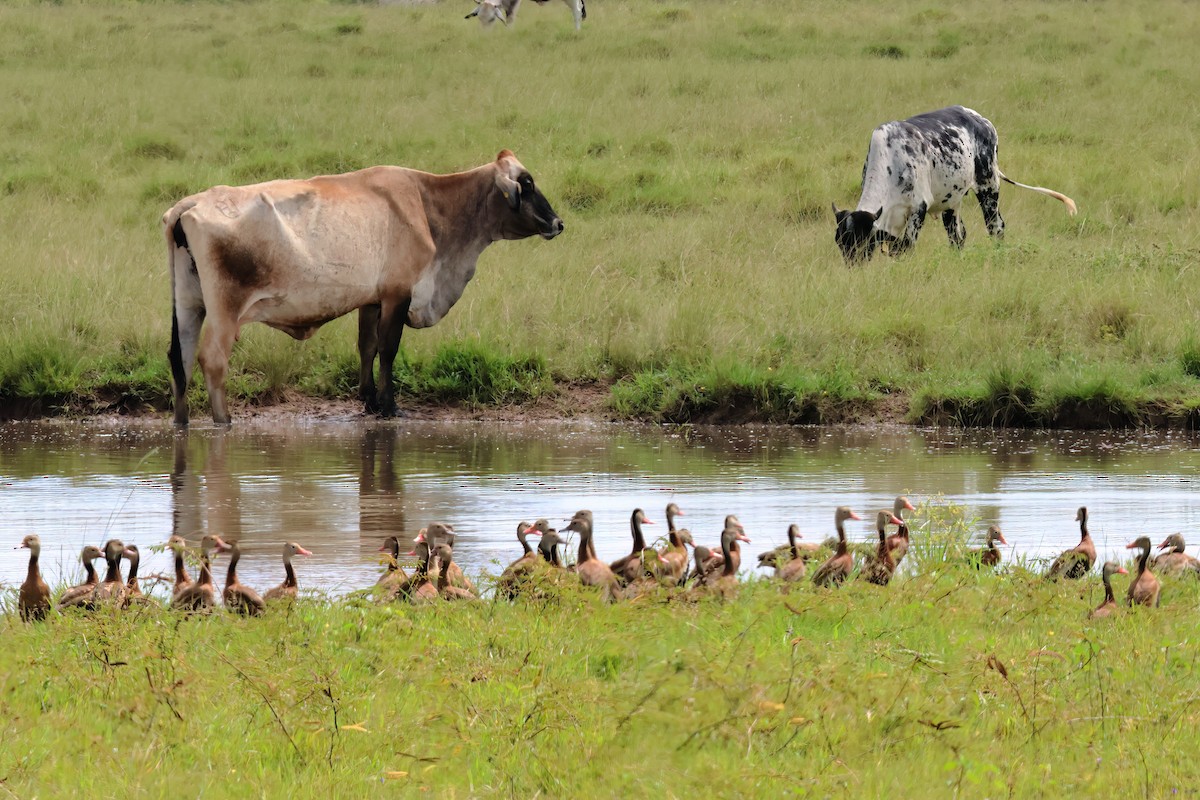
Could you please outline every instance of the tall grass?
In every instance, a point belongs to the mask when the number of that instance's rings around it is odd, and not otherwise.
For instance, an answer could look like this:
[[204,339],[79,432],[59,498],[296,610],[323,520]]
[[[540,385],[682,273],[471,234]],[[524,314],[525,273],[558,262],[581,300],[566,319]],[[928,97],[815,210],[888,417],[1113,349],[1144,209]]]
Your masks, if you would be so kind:
[[[1022,422],[1010,393],[995,397],[992,374],[1007,367],[1028,378],[1031,425],[1092,416],[1099,425],[1187,415],[1197,386],[1189,277],[1196,261],[1200,175],[1195,108],[1178,100],[1190,92],[1200,12],[1192,3],[1137,0],[1116,10],[1066,4],[966,2],[944,10],[913,2],[781,14],[773,2],[671,4],[599,0],[579,35],[553,6],[526,9],[512,29],[480,32],[450,3],[381,6],[310,3],[61,3],[14,3],[0,8],[0,94],[7,108],[0,132],[0,398],[64,395],[77,400],[122,383],[133,396],[164,399],[170,299],[158,218],[175,198],[210,185],[339,171],[382,162],[445,171],[474,167],[510,146],[530,168],[568,225],[554,242],[502,243],[487,251],[459,306],[438,327],[405,336],[412,365],[430,364],[449,346],[542,365],[554,377],[660,382],[652,395],[688,395],[686,377],[735,363],[763,417],[786,420],[779,397],[820,393],[845,410],[904,398],[912,417],[990,424]],[[829,203],[854,204],[869,131],[883,121],[957,102],[976,107],[1000,129],[1002,168],[1016,179],[1057,188],[1077,198],[1082,214],[1072,219],[1047,198],[1005,187],[1002,202],[1009,235],[1001,245],[988,241],[975,208],[967,207],[967,249],[952,252],[934,220],[911,255],[848,270],[832,243]],[[354,321],[343,319],[300,346],[273,331],[249,329],[238,347],[236,392],[265,398],[288,387],[326,394],[348,394],[353,384]],[[666,419],[706,412],[698,396],[656,405],[615,396],[617,408]],[[451,394],[485,397],[466,385]]]
[[70,615],[24,626],[11,611],[0,618],[0,678],[5,708],[0,766],[5,788],[15,796],[106,796],[116,784],[124,795],[356,797],[374,793],[441,796],[756,795],[861,793],[871,796],[1094,794],[1166,795],[1196,785],[1196,760],[1178,755],[1194,720],[1195,616],[1200,587],[1195,581],[1166,583],[1163,606],[1091,623],[1085,613],[1100,600],[1099,580],[1051,584],[1020,569],[1000,575],[953,568],[899,580],[884,589],[857,580],[836,591],[750,581],[735,601],[681,600],[676,594],[609,606],[590,593],[566,589],[542,602],[442,604],[429,608],[312,599],[249,621],[226,615],[187,619],[154,605],[123,614]]

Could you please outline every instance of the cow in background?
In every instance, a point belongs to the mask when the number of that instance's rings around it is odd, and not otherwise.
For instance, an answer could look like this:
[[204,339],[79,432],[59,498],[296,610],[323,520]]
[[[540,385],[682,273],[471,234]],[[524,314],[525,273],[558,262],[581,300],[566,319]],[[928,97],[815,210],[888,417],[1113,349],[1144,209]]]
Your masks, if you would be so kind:
[[900,254],[914,245],[928,213],[939,213],[952,246],[962,247],[967,233],[960,216],[960,206],[968,191],[975,191],[990,236],[1002,237],[1005,223],[999,212],[999,181],[1054,197],[1064,203],[1070,216],[1078,213],[1073,199],[1050,189],[1017,183],[1000,172],[997,160],[997,134],[992,123],[973,110],[957,105],[879,126],[873,133],[863,171],[861,198],[854,212],[833,207],[837,225],[834,238],[848,264],[870,259],[880,242],[887,242],[889,254]]
[[[512,23],[515,19],[521,0],[476,0],[477,8],[465,16],[466,20],[478,16],[482,24],[486,27],[497,19],[501,20],[507,25]],[[585,0],[564,0],[565,4],[571,9],[576,30],[580,30],[582,21],[587,17]],[[538,4],[543,5],[551,0],[532,0]]]

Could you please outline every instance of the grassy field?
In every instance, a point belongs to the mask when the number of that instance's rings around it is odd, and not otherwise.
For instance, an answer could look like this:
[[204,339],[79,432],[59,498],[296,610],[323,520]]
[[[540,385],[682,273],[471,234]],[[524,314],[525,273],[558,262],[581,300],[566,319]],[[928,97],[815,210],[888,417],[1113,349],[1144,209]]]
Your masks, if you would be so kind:
[[[879,412],[979,424],[1106,424],[1188,422],[1196,415],[1200,340],[1194,329],[1194,270],[1200,254],[1200,109],[1193,96],[1200,9],[1193,3],[964,2],[941,8],[916,0],[839,7],[771,2],[595,0],[578,35],[561,4],[527,5],[514,28],[485,31],[461,18],[471,2],[378,6],[332,3],[76,3],[6,3],[0,10],[0,360],[0,399],[10,407],[166,404],[170,293],[158,218],[177,198],[210,185],[325,173],[385,162],[444,172],[477,166],[508,146],[525,162],[567,223],[566,235],[552,242],[503,243],[489,250],[459,306],[435,329],[409,333],[403,390],[422,400],[503,404],[564,390],[574,380],[610,382],[615,414],[659,419],[834,420]],[[933,222],[911,255],[848,270],[833,244],[830,204],[854,205],[870,130],[879,123],[955,102],[977,108],[999,128],[1002,169],[1017,180],[1056,188],[1076,198],[1082,213],[1070,219],[1057,202],[1007,186],[1001,194],[1009,235],[999,246],[987,239],[973,200],[966,211],[968,246],[953,252]],[[353,320],[341,320],[304,344],[264,328],[248,328],[235,354],[233,390],[240,397],[270,401],[289,389],[322,396],[348,396],[356,382]]]
[[1200,592],[1197,582],[1165,583],[1163,607],[1088,622],[1085,612],[1100,601],[1099,580],[1053,585],[1019,568],[1002,576],[944,567],[882,588],[855,581],[840,590],[816,590],[807,582],[786,590],[762,580],[744,584],[736,601],[683,601],[675,594],[612,606],[572,588],[548,601],[412,607],[311,600],[253,621],[225,615],[189,620],[157,606],[123,614],[72,615],[24,626],[12,612],[0,617],[0,730],[11,745],[0,749],[0,795],[11,797],[311,797],[884,796],[915,797],[1166,796],[1193,791],[1200,774],[1189,748],[1197,727],[1195,618]]

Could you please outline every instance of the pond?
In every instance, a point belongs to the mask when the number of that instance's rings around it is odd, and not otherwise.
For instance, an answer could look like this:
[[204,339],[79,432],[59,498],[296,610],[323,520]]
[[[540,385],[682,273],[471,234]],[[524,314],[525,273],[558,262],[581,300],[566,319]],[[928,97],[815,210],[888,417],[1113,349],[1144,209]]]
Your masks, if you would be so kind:
[[42,571],[52,586],[77,581],[81,546],[117,537],[143,550],[142,575],[171,572],[168,555],[146,551],[178,532],[195,545],[207,530],[243,542],[242,581],[263,590],[282,581],[281,543],[296,540],[314,554],[297,562],[302,589],[339,594],[372,584],[381,570],[376,549],[389,533],[410,537],[433,520],[449,521],[458,533],[454,557],[468,573],[499,570],[520,553],[515,534],[518,521],[546,517],[559,528],[579,508],[594,510],[599,555],[609,561],[629,552],[631,510],[641,506],[655,525],[646,529],[649,540],[665,533],[664,506],[674,500],[687,514],[680,520],[701,544],[716,545],[725,513],[737,513],[751,539],[742,574],[753,573],[754,554],[783,542],[788,523],[797,522],[808,541],[832,534],[834,507],[848,504],[865,518],[848,526],[851,540],[873,540],[873,512],[890,506],[897,493],[921,502],[962,504],[983,528],[997,522],[1010,542],[1004,559],[1048,557],[1078,542],[1075,508],[1086,504],[1099,556],[1128,556],[1123,546],[1144,533],[1158,541],[1175,530],[1189,535],[1200,516],[1200,496],[1193,491],[1200,468],[1200,440],[1189,434],[996,431],[894,427],[652,427],[590,422],[511,423],[380,421],[352,416],[332,419],[236,423],[231,429],[201,426],[179,433],[166,421],[8,423],[0,427],[0,583],[12,586],[23,580],[28,551],[13,549],[27,532],[41,535]]

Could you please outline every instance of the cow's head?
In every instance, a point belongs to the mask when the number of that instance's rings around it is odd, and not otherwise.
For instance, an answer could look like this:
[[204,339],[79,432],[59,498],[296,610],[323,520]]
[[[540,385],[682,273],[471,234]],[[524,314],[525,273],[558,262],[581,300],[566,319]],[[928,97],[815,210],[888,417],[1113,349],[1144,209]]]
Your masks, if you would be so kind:
[[870,260],[881,239],[874,228],[874,224],[882,213],[882,208],[877,212],[840,210],[832,204],[837,224],[835,240],[848,265]]
[[501,234],[505,239],[519,239],[538,234],[546,239],[552,239],[564,230],[564,225],[543,194],[538,190],[530,173],[517,159],[513,153],[507,149],[500,152],[495,163],[496,170],[495,185],[503,199],[508,212],[500,222]]

